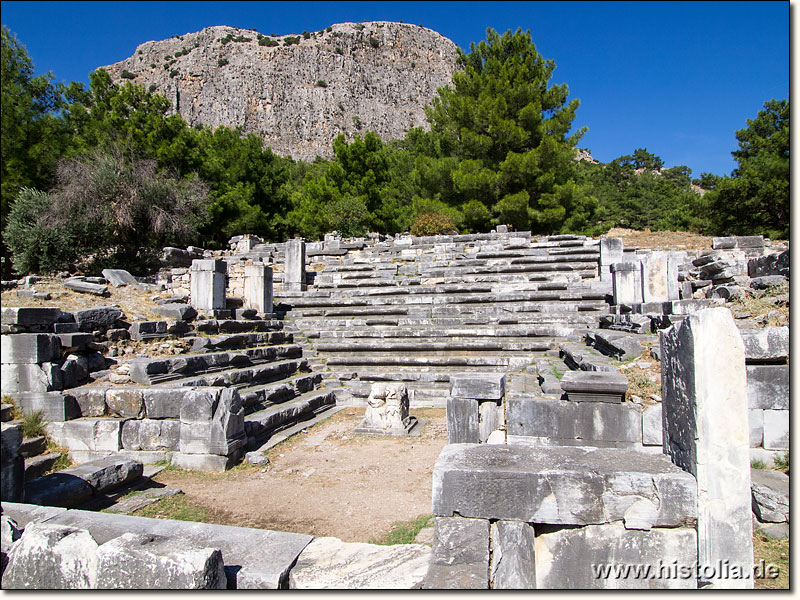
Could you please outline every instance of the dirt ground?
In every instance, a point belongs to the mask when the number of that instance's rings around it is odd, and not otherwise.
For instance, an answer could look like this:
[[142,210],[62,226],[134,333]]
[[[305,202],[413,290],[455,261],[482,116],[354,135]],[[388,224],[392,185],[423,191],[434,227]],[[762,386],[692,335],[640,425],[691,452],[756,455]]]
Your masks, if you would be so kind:
[[436,459],[447,442],[445,409],[411,409],[411,415],[427,421],[420,437],[368,437],[351,433],[363,418],[364,408],[348,408],[302,433],[296,435],[267,452],[270,462],[266,469],[243,465],[220,475],[167,469],[156,476],[155,481],[184,490],[188,503],[206,509],[208,522],[334,537],[350,542],[370,542],[383,537],[390,531],[393,523],[407,521],[431,513],[432,473]]
[[605,236],[609,238],[622,238],[624,247],[629,248],[634,247],[643,248],[680,250],[699,249],[710,249],[712,245],[712,238],[689,232],[658,231],[653,232],[648,229],[640,231],[622,228],[612,228]]

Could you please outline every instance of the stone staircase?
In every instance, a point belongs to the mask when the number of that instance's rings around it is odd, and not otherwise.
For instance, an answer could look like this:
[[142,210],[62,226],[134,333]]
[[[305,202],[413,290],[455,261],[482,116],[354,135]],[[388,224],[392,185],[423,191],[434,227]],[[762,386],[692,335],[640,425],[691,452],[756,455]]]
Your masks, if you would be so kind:
[[309,267],[317,274],[306,291],[294,292],[276,289],[277,310],[285,310],[286,331],[293,333],[315,371],[321,370],[327,387],[335,391],[338,405],[363,405],[374,381],[403,382],[409,387],[412,406],[445,407],[450,374],[464,372],[513,372],[521,370],[566,339],[577,339],[585,330],[597,326],[600,317],[609,313],[606,296],[611,290],[598,280],[599,242],[579,236],[557,236],[535,239],[528,233],[496,234],[400,239],[309,257]]

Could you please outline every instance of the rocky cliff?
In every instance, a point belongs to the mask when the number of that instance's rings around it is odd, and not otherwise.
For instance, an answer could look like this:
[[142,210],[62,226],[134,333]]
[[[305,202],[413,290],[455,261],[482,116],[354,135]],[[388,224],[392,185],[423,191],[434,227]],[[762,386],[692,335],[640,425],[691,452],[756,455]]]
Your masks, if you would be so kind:
[[447,38],[421,26],[391,22],[339,23],[321,31],[287,36],[264,36],[253,31],[224,26],[209,27],[199,32],[141,44],[132,57],[105,67],[115,82],[133,81],[164,95],[172,101],[173,109],[190,124],[225,125],[261,134],[276,153],[310,161],[317,156],[332,157],[331,142],[341,132],[349,138],[373,129],[385,140],[400,138],[413,126],[426,126],[424,107],[435,97],[437,89],[449,83],[457,67],[457,46]]

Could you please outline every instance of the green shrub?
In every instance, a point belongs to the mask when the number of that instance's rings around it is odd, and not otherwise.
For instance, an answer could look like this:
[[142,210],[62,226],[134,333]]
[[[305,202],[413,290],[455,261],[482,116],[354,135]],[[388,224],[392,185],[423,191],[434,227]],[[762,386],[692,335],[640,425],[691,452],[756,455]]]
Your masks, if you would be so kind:
[[381,45],[380,44],[379,40],[373,37],[369,37],[369,45],[373,48],[377,48]]
[[359,31],[364,29],[365,27],[364,25],[360,23],[357,23],[354,25],[355,29]]
[[151,84],[148,89],[149,93],[154,93],[157,89],[157,88],[156,84]]
[[362,127],[362,122],[359,116],[353,116],[352,119],[355,127],[360,130]]
[[172,78],[173,78],[179,74],[179,70],[178,69],[174,69],[172,70],[171,70],[169,75],[171,79]]
[[776,456],[774,459],[774,463],[776,468],[784,472],[788,475],[789,469],[789,453],[790,452],[786,451],[783,456]]
[[309,39],[311,36],[311,34],[307,31],[303,31],[302,35],[304,39]]
[[217,62],[218,67],[222,67],[228,64],[229,64],[229,62],[227,58],[220,58]]
[[288,36],[283,40],[285,46],[296,45],[300,43],[300,36]]
[[46,432],[44,426],[45,422],[43,416],[42,411],[34,411],[23,416],[23,425],[22,430],[24,438],[28,438],[46,436]]
[[272,47],[279,46],[279,42],[268,37],[263,36],[259,38],[258,43],[261,46]]
[[342,47],[338,46],[335,49],[335,53],[342,55],[344,54]]
[[168,60],[167,61],[173,58],[174,57],[170,54],[164,56],[164,60]]
[[418,216],[413,223],[410,231],[413,236],[425,236],[451,234],[458,234],[457,226],[449,216],[439,213],[426,213]]
[[328,26],[325,31],[329,33],[332,31],[332,27],[330,26]]
[[156,63],[150,63],[150,68],[156,68]]
[[135,79],[136,75],[126,69],[123,69],[120,75],[122,78],[127,79]]
[[53,206],[53,199],[46,193],[29,188],[22,188],[11,209],[6,227],[3,233],[3,238],[11,252],[15,269],[19,274],[54,272],[68,267],[79,256],[75,250],[74,236],[67,226],[57,226],[48,222],[43,218]]
[[319,80],[316,82],[316,86],[319,87],[326,88],[328,84],[327,83],[325,80]]

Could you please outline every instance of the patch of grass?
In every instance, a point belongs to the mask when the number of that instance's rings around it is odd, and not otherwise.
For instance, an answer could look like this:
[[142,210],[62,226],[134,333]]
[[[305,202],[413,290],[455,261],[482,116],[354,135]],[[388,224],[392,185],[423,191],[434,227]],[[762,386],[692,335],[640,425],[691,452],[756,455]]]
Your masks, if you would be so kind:
[[763,559],[765,565],[774,565],[778,570],[778,578],[773,578],[762,577],[755,580],[755,589],[789,589],[789,539],[781,540],[772,539],[762,532],[755,530],[753,534],[754,554],[754,563],[758,566]]
[[[727,304],[730,309],[748,313],[754,317],[765,316],[771,312],[775,311],[785,317],[789,317],[789,309],[788,305],[780,303],[776,304],[773,298],[789,293],[789,284],[786,282],[783,284],[769,288],[764,295],[756,295],[747,289],[742,296],[736,298]],[[768,320],[764,325],[771,326],[776,326],[784,324],[774,317]]]
[[789,453],[790,452],[786,451],[783,456],[777,456],[774,458],[774,462],[776,469],[782,471],[787,475],[789,475]]
[[200,506],[195,504],[184,494],[177,495],[165,498],[157,502],[142,508],[134,513],[137,516],[185,521],[204,522],[209,522],[209,518],[208,511]]
[[751,461],[751,468],[757,469],[761,469],[762,470],[767,468],[766,464],[762,461],[757,459]]
[[433,515],[421,515],[416,518],[409,521],[393,523],[390,531],[382,538],[369,542],[374,544],[385,545],[411,544],[422,529],[429,525],[433,518]]
[[44,474],[48,474],[64,470],[75,465],[75,462],[70,458],[68,449],[57,445],[53,441],[48,438],[46,449],[47,453],[60,453],[61,456],[57,459],[51,468]]
[[22,419],[23,423],[22,432],[24,438],[29,438],[42,436],[46,436],[45,426],[45,422],[41,411],[36,411],[23,415]]
[[647,399],[652,394],[656,394],[660,395],[661,391],[660,379],[656,382],[652,381],[649,377],[646,371],[636,369],[632,369],[624,372],[628,379],[628,399],[633,395],[638,396],[643,399]]

